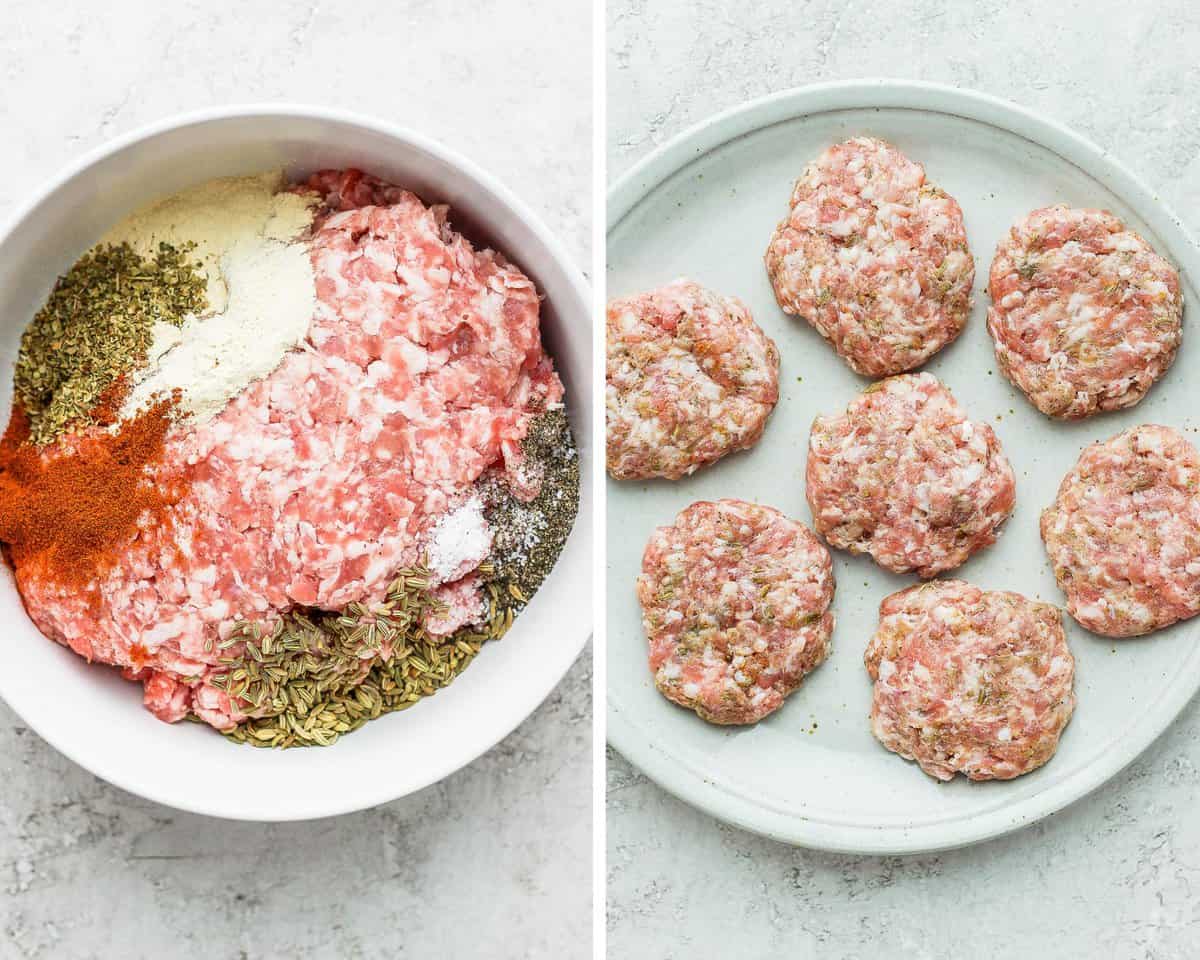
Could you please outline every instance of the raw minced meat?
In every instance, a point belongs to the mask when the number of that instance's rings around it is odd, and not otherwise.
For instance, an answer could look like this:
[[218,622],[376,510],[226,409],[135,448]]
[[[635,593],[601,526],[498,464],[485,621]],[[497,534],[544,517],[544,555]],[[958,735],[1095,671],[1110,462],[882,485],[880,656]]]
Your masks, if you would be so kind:
[[761,331],[740,299],[718,295],[689,280],[680,280],[652,292],[610,302],[607,311],[606,408],[608,470],[615,479],[667,478],[676,479],[731,452],[751,447],[761,436],[767,418],[778,400],[779,356],[774,342]]
[[[208,681],[223,670],[217,658],[238,653],[213,647],[240,619],[269,624],[295,605],[335,610],[355,601],[378,602],[398,568],[417,565],[437,520],[464,501],[484,470],[520,458],[519,445],[534,414],[561,399],[562,387],[540,343],[538,294],[531,281],[494,251],[477,251],[448,225],[446,207],[427,207],[411,193],[351,171],[318,173],[309,184],[325,201],[310,248],[318,301],[307,339],[267,377],[254,383],[209,422],[171,428],[161,475],[187,475],[191,488],[163,525],[142,528],[88,596],[32,575],[19,579],[28,611],[39,629],[87,658],[118,665],[145,684],[147,705],[165,721],[192,713],[223,730],[244,719],[223,691]],[[439,588],[447,609],[431,627],[448,632],[482,610],[473,580]],[[484,559],[460,557],[456,575]]]
[[1085,628],[1109,637],[1137,637],[1200,613],[1200,456],[1192,445],[1169,426],[1143,425],[1125,431],[1107,441],[1088,446],[1062,482],[1054,503],[1041,514],[1041,532],[1059,585],[1066,595],[1068,612]]
[[1171,365],[1181,341],[1183,301],[1177,271],[1139,236],[1108,211],[1055,206],[1035,210],[1017,222],[999,245],[990,271],[988,324],[1001,370],[1044,414],[1064,418],[1079,418],[1136,404]]
[[884,568],[899,573],[915,571],[924,579],[961,565],[970,555],[994,542],[999,528],[1012,512],[1015,498],[1015,475],[990,425],[969,420],[947,388],[929,373],[899,375],[869,386],[840,416],[818,417],[811,428],[805,490],[817,530],[832,546],[870,555]]
[[666,697],[713,723],[752,724],[774,711],[829,654],[835,617],[830,609],[835,587],[830,554],[805,525],[769,507],[727,499],[694,503],[681,512],[672,525],[656,528],[646,547],[637,588],[656,686]]
[[961,773],[973,780],[1010,779],[1035,769],[1050,760],[1076,705],[1073,690],[1074,663],[1057,608],[1007,591],[986,591],[960,580],[940,580],[894,593],[881,603],[879,627],[865,651],[865,664],[874,685],[871,719],[872,732],[886,748],[918,763],[925,772],[942,781]]
[[807,320],[858,373],[875,378],[915,369],[959,335],[966,323],[975,271],[958,202],[926,181],[924,168],[884,141],[859,137],[829,148],[807,167],[793,188],[789,214],[773,234],[764,262],[782,310]]

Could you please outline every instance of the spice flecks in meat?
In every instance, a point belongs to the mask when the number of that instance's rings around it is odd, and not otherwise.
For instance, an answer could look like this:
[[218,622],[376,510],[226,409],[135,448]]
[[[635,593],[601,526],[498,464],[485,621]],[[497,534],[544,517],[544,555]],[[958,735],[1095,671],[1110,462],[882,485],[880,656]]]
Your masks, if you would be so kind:
[[649,647],[649,662],[658,690],[671,700],[696,712],[702,719],[721,724],[752,724],[773,712],[830,653],[834,616],[830,609],[835,587],[830,554],[806,526],[769,507],[729,499],[694,503],[681,512],[672,525],[656,528],[647,545],[636,587]]
[[917,368],[960,334],[967,320],[975,271],[958,202],[926,180],[924,168],[884,141],[860,136],[829,148],[807,167],[793,189],[788,217],[777,226],[764,258],[781,309],[808,321],[858,373],[877,378]]
[[[427,207],[414,195],[352,171],[320,173],[306,186],[324,198],[310,252],[318,304],[306,338],[269,376],[254,382],[208,422],[175,427],[167,435],[162,470],[187,470],[191,487],[162,523],[144,526],[125,544],[118,566],[99,579],[91,597],[20,568],[17,575],[29,611],[40,630],[89,658],[120,666],[145,684],[147,703],[161,719],[176,720],[191,712],[225,730],[244,717],[211,679],[224,671],[219,644],[241,620],[269,625],[293,606],[338,610],[353,602],[378,603],[397,568],[416,566],[437,519],[468,497],[482,472],[516,453],[534,415],[561,400],[562,387],[540,345],[538,295],[530,280],[493,251],[477,251],[448,225],[446,207]],[[483,608],[470,584],[446,593],[454,620]]]
[[1038,768],[1052,757],[1074,709],[1074,659],[1068,648],[1058,608],[1006,591],[984,591],[962,580],[940,580],[894,593],[881,603],[879,628],[866,649],[865,664],[874,686],[870,725],[875,736],[888,749],[918,763],[926,773],[942,781],[961,773],[973,780],[1010,779]]
[[1200,613],[1200,455],[1177,431],[1165,426],[1141,425],[1086,448],[1060,485],[1055,502],[1041,514],[1041,533],[1060,588],[1066,593],[1068,611],[1083,627],[1110,638],[1140,636]]
[[834,547],[871,555],[880,566],[897,573],[915,571],[925,579],[963,564],[971,554],[993,543],[1015,503],[1015,475],[990,425],[968,419],[948,389],[929,373],[892,377],[867,388],[840,416],[818,417],[811,430],[805,489],[817,531]]
[[718,295],[689,280],[680,280],[652,292],[610,302],[607,309],[606,406],[608,471],[616,479],[679,478],[734,451],[749,448],[760,438],[767,418],[778,400],[779,355],[774,342],[761,331],[740,299]]
[[1138,402],[1171,365],[1181,341],[1183,301],[1177,271],[1138,235],[1107,211],[1056,206],[1036,210],[1017,222],[999,245],[990,271],[988,326],[1001,370],[1043,414],[1068,419],[1085,417],[1100,411],[1122,409]]

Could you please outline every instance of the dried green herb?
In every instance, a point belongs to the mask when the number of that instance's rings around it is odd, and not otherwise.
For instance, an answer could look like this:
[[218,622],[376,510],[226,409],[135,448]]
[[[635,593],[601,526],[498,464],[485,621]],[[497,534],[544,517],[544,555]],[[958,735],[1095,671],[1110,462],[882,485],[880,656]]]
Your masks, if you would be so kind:
[[52,442],[70,427],[86,424],[106,389],[144,360],[152,339],[152,327],[157,321],[179,326],[187,314],[207,310],[205,281],[187,259],[192,247],[176,248],[163,243],[152,261],[139,256],[128,244],[100,246],[85,254],[57,281],[44,306],[39,310],[23,335],[14,376],[14,390],[29,419],[31,440],[38,445]]
[[1038,260],[1031,258],[1021,262],[1017,266],[1017,272],[1021,278],[1027,281],[1032,279],[1038,273]]

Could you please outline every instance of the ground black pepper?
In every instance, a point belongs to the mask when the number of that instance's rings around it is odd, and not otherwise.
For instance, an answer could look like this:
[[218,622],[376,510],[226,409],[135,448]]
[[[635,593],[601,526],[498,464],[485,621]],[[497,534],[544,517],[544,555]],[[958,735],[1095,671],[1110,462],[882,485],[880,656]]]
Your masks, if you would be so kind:
[[493,572],[485,579],[500,586],[498,604],[503,609],[520,610],[540,587],[560,555],[578,513],[580,482],[579,459],[565,411],[560,408],[540,414],[534,419],[522,444],[527,470],[541,474],[540,492],[532,501],[524,502],[514,496],[507,484],[496,476],[483,483],[484,513],[493,533],[492,553],[489,559]]

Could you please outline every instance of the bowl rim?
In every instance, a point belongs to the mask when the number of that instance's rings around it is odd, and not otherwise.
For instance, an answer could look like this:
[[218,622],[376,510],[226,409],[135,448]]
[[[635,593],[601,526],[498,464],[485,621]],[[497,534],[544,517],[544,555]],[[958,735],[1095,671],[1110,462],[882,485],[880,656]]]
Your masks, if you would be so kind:
[[[539,242],[567,282],[569,295],[578,301],[559,312],[568,328],[579,324],[565,319],[574,314],[591,317],[591,287],[565,246],[534,211],[505,184],[468,157],[415,130],[360,113],[326,106],[289,101],[285,102],[253,102],[208,107],[176,113],[128,131],[84,152],[35,186],[25,200],[0,223],[0,246],[21,230],[31,214],[71,180],[123,150],[179,129],[219,121],[260,117],[318,120],[354,126],[413,148],[446,165],[509,211]],[[211,803],[193,802],[133,781],[127,776],[83,756],[56,734],[44,732],[0,689],[0,697],[31,730],[69,760],[108,783],[137,796],[177,810],[215,818],[251,822],[291,822],[322,819],[369,809],[427,788],[479,759],[526,721],[556,689],[593,636],[590,617],[583,628],[561,637],[560,654],[542,682],[532,689],[527,704],[503,718],[464,753],[431,768],[399,792],[386,781],[372,791],[363,790],[349,798],[301,806],[290,812],[241,811]],[[594,567],[592,523],[587,523],[584,506],[571,536],[583,538],[584,553]],[[592,347],[591,329],[575,331]],[[587,436],[575,440],[578,448],[590,447]],[[590,596],[593,569],[584,575]],[[590,394],[591,362],[586,389]],[[586,477],[585,491],[592,478]]]

